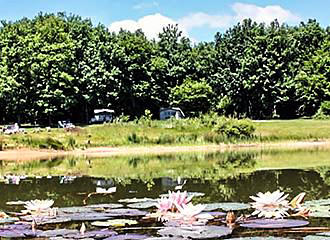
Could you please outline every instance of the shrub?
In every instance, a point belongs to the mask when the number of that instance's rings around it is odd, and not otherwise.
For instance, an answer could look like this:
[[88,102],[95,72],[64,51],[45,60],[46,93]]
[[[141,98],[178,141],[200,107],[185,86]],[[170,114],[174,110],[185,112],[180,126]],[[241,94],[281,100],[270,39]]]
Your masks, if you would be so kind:
[[223,135],[229,138],[247,138],[251,137],[255,130],[255,127],[251,121],[247,119],[237,120],[239,119],[220,117],[222,118],[219,118],[217,123],[213,129],[216,133]]
[[330,119],[330,101],[326,101],[322,102],[317,112],[313,117],[313,118],[318,119]]
[[176,139],[175,136],[170,135],[166,134],[161,134],[156,141],[157,144],[171,144],[175,143]]
[[68,140],[68,148],[74,149],[76,146],[76,142],[75,137],[74,139],[71,135]]

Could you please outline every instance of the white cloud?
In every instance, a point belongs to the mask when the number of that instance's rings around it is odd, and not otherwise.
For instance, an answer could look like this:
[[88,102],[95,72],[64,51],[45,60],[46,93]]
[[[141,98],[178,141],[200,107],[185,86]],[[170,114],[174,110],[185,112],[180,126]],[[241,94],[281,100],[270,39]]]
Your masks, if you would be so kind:
[[[170,18],[157,13],[158,14],[148,15],[143,17],[137,20],[138,21],[132,20],[126,20],[114,22],[109,26],[109,31],[112,32],[117,32],[117,33],[122,29],[127,30],[133,32],[137,30],[138,29],[142,29],[148,39],[158,39],[158,34],[163,31],[163,28],[169,25],[174,25],[178,23],[174,20]],[[188,33],[186,29],[180,25],[177,27],[182,31],[183,35],[184,36],[188,37]]]
[[255,21],[260,23],[263,22],[267,24],[271,22],[275,19],[277,19],[280,23],[287,22],[297,22],[301,20],[300,17],[294,14],[290,11],[285,9],[278,5],[271,5],[263,7],[260,7],[256,5],[250,4],[240,3],[237,3],[233,4],[232,8],[235,13],[235,14],[234,18],[239,21],[244,20],[242,19],[250,18]]
[[192,28],[205,26],[211,28],[218,28],[223,29],[227,28],[236,23],[244,19],[249,18],[259,23],[264,22],[268,24],[276,18],[280,23],[287,22],[296,22],[302,20],[298,16],[294,14],[290,11],[285,9],[280,6],[276,5],[271,5],[264,7],[260,7],[256,5],[251,4],[247,4],[236,2],[231,7],[234,12],[234,15],[212,15],[202,12],[193,13],[181,18],[178,22],[184,27],[188,30],[192,29]]
[[138,4],[133,6],[133,9],[139,10],[144,9],[152,8],[160,6],[159,5],[159,3],[155,1],[151,2],[148,3],[146,2],[140,3]]
[[[290,23],[300,22],[301,18],[293,13],[289,10],[285,9],[278,5],[270,5],[262,7],[252,4],[248,4],[237,2],[230,6],[234,13],[230,15],[212,15],[202,12],[192,13],[177,20],[177,21],[168,17],[164,16],[159,13],[145,16],[137,20],[126,20],[114,22],[109,26],[109,31],[113,32],[118,32],[122,29],[133,32],[138,29],[142,29],[148,39],[158,39],[158,34],[163,31],[163,28],[170,24],[173,25],[178,24],[179,30],[181,30],[184,36],[189,37],[193,42],[197,42],[189,36],[187,32],[194,28],[203,27],[217,29],[217,30],[229,28],[231,26],[244,19],[249,18],[257,22],[263,22],[267,24],[276,19],[281,23],[285,22]],[[134,6],[135,9],[140,9],[147,6],[145,2],[144,3]],[[158,2],[154,1],[148,5],[153,4],[154,6],[158,6]]]
[[189,15],[182,18],[178,21],[182,26],[189,30],[195,27],[198,27],[207,26],[211,28],[225,28],[231,25],[232,21],[232,16],[224,15],[209,15],[205,13],[201,12],[197,12],[199,13],[194,13]]

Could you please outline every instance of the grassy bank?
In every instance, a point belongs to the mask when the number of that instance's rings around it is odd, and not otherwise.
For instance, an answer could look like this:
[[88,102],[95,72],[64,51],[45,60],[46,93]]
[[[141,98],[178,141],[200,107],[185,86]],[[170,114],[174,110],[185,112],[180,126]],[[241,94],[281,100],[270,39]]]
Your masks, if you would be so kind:
[[255,129],[252,135],[235,135],[237,130],[237,124],[245,127],[242,131],[246,128],[245,122],[239,123],[235,123],[226,127],[227,134],[220,132],[224,129],[223,125],[219,126],[214,123],[212,117],[206,117],[197,119],[172,120],[166,121],[155,121],[144,119],[138,121],[113,123],[80,127],[71,130],[57,129],[52,129],[49,131],[36,131],[36,129],[26,129],[26,134],[17,134],[8,136],[0,135],[0,149],[8,149],[26,147],[41,149],[45,149],[68,150],[78,148],[84,149],[90,147],[106,146],[171,145],[196,145],[228,143],[257,143],[287,141],[314,141],[330,139],[330,120],[280,120],[252,122]]

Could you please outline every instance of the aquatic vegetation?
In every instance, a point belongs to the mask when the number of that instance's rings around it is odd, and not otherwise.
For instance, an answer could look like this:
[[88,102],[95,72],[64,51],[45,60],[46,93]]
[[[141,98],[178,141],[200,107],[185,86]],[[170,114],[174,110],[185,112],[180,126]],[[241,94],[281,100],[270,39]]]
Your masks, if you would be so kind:
[[289,203],[286,199],[288,196],[288,194],[284,195],[284,193],[278,190],[272,193],[271,192],[261,193],[262,192],[257,193],[257,197],[253,196],[249,197],[256,202],[252,202],[252,207],[256,209],[255,210],[252,214],[253,215],[257,215],[258,217],[273,218],[282,218],[289,215],[287,211],[289,210]]
[[56,215],[56,210],[55,210],[50,207],[54,204],[54,200],[46,199],[48,200],[41,200],[37,199],[35,200],[27,201],[24,206],[25,207],[27,212],[38,215],[39,214],[45,214]]

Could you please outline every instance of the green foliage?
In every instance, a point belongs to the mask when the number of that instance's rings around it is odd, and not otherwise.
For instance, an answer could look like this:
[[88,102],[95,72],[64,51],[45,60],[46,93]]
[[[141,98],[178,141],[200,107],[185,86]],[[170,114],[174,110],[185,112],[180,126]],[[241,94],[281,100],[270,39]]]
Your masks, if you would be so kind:
[[251,121],[247,119],[237,120],[239,119],[229,118],[219,118],[216,125],[215,124],[214,131],[217,133],[225,136],[229,138],[247,138],[251,137],[255,130],[255,127]]
[[[159,35],[159,41],[149,41],[141,30],[134,32],[122,31],[116,34],[109,32],[105,26],[100,25],[94,26],[91,22],[76,15],[56,14],[40,14],[32,19],[25,18],[14,22],[3,22],[0,32],[0,108],[1,122],[35,122],[45,125],[53,125],[59,120],[70,118],[73,122],[87,123],[95,108],[113,108],[117,114],[123,114],[131,119],[142,116],[148,108],[153,116],[158,116],[159,108],[176,105],[192,116],[212,110],[227,116],[244,117],[255,119],[281,117],[313,116],[323,101],[330,100],[329,69],[329,31],[322,27],[313,19],[295,26],[280,25],[276,20],[269,25],[259,24],[249,19],[237,24],[223,33],[216,34],[214,42],[193,44],[179,31],[178,26],[168,25]],[[155,124],[143,116],[142,121],[147,121],[146,125]],[[182,123],[172,122],[178,126]]]
[[325,101],[323,102],[322,102],[320,107],[317,112],[313,117],[313,118],[318,119],[330,119],[330,101]]

